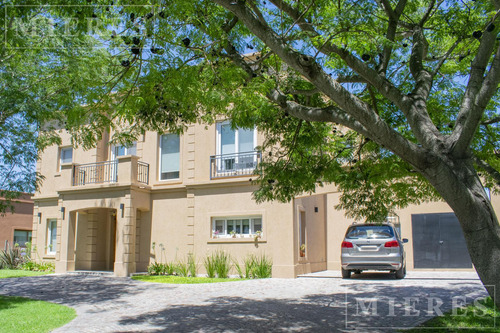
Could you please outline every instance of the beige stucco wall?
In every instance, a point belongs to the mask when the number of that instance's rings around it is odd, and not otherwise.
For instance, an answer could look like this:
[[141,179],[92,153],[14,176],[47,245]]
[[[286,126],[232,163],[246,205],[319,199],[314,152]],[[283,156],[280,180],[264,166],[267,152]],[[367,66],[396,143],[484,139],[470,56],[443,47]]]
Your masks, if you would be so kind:
[[[296,267],[295,271],[296,275],[311,272],[325,270],[327,267],[327,226],[326,222],[327,212],[326,194],[319,194],[296,198],[294,201],[294,246],[293,244],[294,259],[296,263]],[[306,227],[305,232],[306,240],[305,244],[306,246],[305,257],[300,257],[299,250],[301,245],[299,240],[300,238],[300,225],[299,221],[301,212],[304,212]]]
[[[193,253],[198,260],[200,273],[204,272],[203,257],[216,250],[226,250],[240,263],[247,254],[266,254],[273,259],[273,277],[293,277],[298,274],[325,269],[340,269],[340,245],[346,229],[353,221],[345,217],[344,212],[335,210],[339,195],[333,185],[318,188],[317,194],[300,196],[289,203],[269,202],[258,204],[252,200],[252,192],[256,189],[249,180],[252,176],[217,179],[210,180],[210,156],[216,154],[216,125],[197,125],[190,125],[180,139],[180,179],[159,181],[159,133],[147,132],[138,138],[136,155],[118,158],[118,182],[109,184],[90,184],[82,186],[72,186],[72,173],[74,164],[94,163],[108,160],[110,155],[109,139],[114,133],[105,133],[96,148],[85,151],[80,147],[73,150],[73,163],[59,167],[59,148],[71,145],[69,134],[62,133],[62,145],[47,148],[36,168],[47,178],[36,195],[33,222],[33,240],[39,260],[55,260],[58,272],[76,269],[109,269],[109,243],[115,241],[114,271],[120,276],[136,271],[145,271],[148,264],[155,260],[170,262],[177,260],[185,260],[188,253]],[[212,238],[212,217],[261,215],[263,224],[263,235],[257,242],[252,238]],[[413,268],[411,214],[451,212],[446,204],[440,202],[411,207],[395,212],[401,219],[402,237],[410,239],[406,246],[409,270]],[[57,255],[51,256],[46,254],[47,221],[52,218],[58,219]],[[305,213],[307,224],[306,237],[307,249],[305,258],[299,257],[299,214],[302,209]],[[149,184],[142,184],[137,182],[137,161],[149,163]],[[500,206],[500,197],[492,198],[497,214]],[[116,226],[112,227],[110,223],[112,215],[116,214]],[[259,146],[263,138],[260,133],[256,139]],[[61,210],[64,206],[65,212],[64,219]],[[37,213],[43,214],[39,220]]]

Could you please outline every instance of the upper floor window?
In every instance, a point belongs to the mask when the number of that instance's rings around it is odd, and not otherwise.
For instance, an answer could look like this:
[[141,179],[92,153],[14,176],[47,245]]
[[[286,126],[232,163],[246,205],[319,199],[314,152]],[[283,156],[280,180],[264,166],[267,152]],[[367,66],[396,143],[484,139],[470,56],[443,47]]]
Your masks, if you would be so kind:
[[217,155],[234,154],[253,152],[256,146],[256,132],[255,128],[253,129],[236,128],[232,128],[230,121],[226,121],[217,123]]
[[136,155],[136,142],[132,143],[134,144],[128,145],[112,146],[111,153],[111,159],[113,160],[118,159],[116,158],[120,156],[131,155]]
[[64,164],[72,163],[73,148],[71,147],[63,147],[59,148],[59,158],[57,168],[59,172],[61,169],[61,165]]
[[178,134],[165,134],[160,136],[160,180],[178,179],[180,176],[180,138]]
[[60,148],[60,164],[71,163],[72,163],[72,158],[73,148],[71,147],[63,147],[65,148]]
[[211,177],[220,177],[244,175],[252,174],[258,162],[259,157],[259,153],[255,151],[256,143],[256,129],[233,128],[229,121],[217,123],[217,141],[216,156],[212,156],[212,173]]

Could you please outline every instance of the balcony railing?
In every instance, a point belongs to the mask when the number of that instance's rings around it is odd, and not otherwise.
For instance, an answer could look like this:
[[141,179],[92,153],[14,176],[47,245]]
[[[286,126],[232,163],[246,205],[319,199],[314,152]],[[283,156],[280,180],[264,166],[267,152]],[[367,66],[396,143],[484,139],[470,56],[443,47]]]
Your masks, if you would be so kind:
[[137,180],[140,184],[141,183],[148,185],[149,179],[149,164],[144,162],[138,161],[137,164],[138,171],[137,172]]
[[112,183],[117,181],[118,160],[113,161],[101,162],[95,163],[91,163],[79,165],[74,165],[73,176],[73,185],[77,186],[89,184],[108,183]]
[[[72,182],[73,186],[79,186],[91,184],[114,183],[118,182],[119,166],[120,164],[120,169],[125,166],[125,173],[120,176],[121,181],[127,181],[128,178],[133,182],[139,182],[147,185],[149,182],[149,164],[135,160],[136,162],[131,165],[131,160],[114,160],[111,161],[74,165],[73,168]],[[131,167],[137,171],[127,172]],[[128,164],[122,164],[122,162],[126,163]]]
[[249,175],[254,174],[255,169],[261,160],[261,153],[256,151],[248,152],[232,154],[214,155],[210,157],[211,161],[210,166],[210,175],[211,179],[229,177]]

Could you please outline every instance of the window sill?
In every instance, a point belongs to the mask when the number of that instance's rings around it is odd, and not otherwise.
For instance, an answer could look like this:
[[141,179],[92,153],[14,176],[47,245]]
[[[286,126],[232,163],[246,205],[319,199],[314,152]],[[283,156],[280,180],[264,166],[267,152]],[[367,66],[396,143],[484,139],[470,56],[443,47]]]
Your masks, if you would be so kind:
[[59,172],[55,174],[54,173],[54,177],[60,177],[61,175],[61,173]]
[[54,254],[48,254],[46,255],[45,255],[41,258],[44,259],[55,259],[56,255]]
[[263,244],[268,242],[264,239],[260,239],[256,241],[255,240],[252,236],[252,238],[212,238],[207,241],[207,244],[225,244],[244,243],[248,244],[252,243],[257,244]]

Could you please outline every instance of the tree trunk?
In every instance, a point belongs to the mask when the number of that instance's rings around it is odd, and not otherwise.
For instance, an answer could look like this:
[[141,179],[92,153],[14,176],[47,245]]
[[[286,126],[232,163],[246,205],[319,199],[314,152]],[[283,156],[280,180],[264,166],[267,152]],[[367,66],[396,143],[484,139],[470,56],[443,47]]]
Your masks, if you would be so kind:
[[437,166],[424,170],[422,172],[454,211],[461,225],[471,259],[478,274],[489,294],[494,300],[495,304],[500,308],[500,226],[490,201],[472,164],[472,158],[463,160],[450,160],[439,162]]

